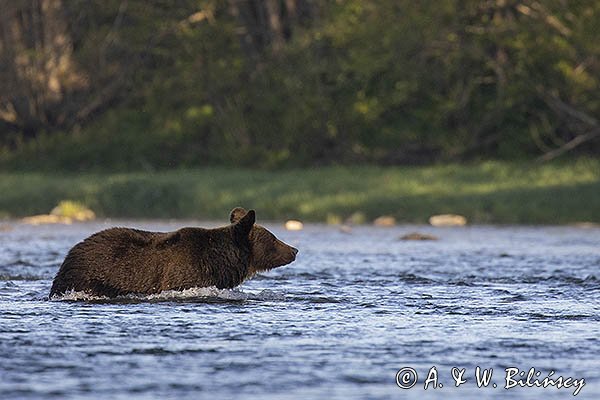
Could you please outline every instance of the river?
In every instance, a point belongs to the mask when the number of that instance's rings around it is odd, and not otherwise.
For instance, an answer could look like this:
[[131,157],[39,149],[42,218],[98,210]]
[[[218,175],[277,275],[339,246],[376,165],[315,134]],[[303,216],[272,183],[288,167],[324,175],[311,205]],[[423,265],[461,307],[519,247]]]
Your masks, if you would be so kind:
[[[164,232],[188,225],[215,226],[191,221],[106,221],[69,225],[30,226],[8,221],[0,228],[0,399],[191,399],[204,398],[235,399],[399,399],[458,398],[600,399],[600,228],[481,226],[437,229],[429,226],[357,227],[346,233],[334,226],[308,225],[301,231],[286,231],[278,224],[267,225],[278,237],[301,250],[295,263],[259,275],[233,290],[202,288],[143,297],[130,296],[113,300],[94,298],[78,293],[51,300],[47,297],[53,278],[70,247],[92,233],[110,226],[127,226]],[[399,237],[414,230],[439,237],[434,241],[402,241]],[[476,380],[489,371],[493,373],[487,385]],[[544,389],[534,386],[545,380],[554,382]],[[557,388],[558,377],[566,387]]]

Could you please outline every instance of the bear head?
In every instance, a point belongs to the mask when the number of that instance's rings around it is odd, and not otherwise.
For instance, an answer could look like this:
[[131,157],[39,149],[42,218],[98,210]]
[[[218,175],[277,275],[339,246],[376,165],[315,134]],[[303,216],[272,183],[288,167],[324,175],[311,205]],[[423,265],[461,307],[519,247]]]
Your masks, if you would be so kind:
[[299,250],[288,245],[275,237],[272,233],[262,226],[255,224],[255,210],[246,211],[244,208],[236,207],[230,212],[230,219],[236,236],[248,239],[250,246],[250,260],[248,270],[248,276],[251,276],[259,272],[268,270],[288,264],[294,261]]

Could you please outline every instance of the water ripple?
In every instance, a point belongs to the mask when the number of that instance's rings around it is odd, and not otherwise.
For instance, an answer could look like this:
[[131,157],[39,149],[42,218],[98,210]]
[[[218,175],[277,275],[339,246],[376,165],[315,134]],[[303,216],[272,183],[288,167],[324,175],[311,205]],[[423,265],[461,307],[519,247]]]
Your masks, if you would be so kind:
[[[556,371],[556,375],[585,377],[587,384],[577,399],[600,398],[600,274],[600,231],[550,227],[477,227],[440,229],[436,235],[444,239],[430,244],[397,241],[402,232],[421,230],[412,226],[392,228],[356,227],[351,235],[342,235],[333,227],[309,225],[303,232],[288,232],[274,225],[275,234],[301,248],[297,262],[259,275],[237,289],[197,288],[145,296],[133,295],[110,299],[74,292],[47,301],[51,281],[70,246],[88,235],[107,226],[103,222],[62,227],[32,227],[16,224],[12,230],[0,233],[0,394],[6,399],[97,399],[166,398],[193,399],[201,397],[274,399],[287,398],[419,398],[431,394],[432,398],[508,398],[509,392],[452,386],[448,372],[452,366],[464,367],[472,374],[476,365],[500,371],[508,366]],[[417,369],[421,378],[435,364],[445,384],[442,392],[422,391],[422,387],[402,392],[395,383],[395,372],[408,365]],[[523,390],[516,397],[561,399],[572,394],[557,389],[538,392]],[[163,231],[175,229],[179,222],[119,222],[124,225]]]

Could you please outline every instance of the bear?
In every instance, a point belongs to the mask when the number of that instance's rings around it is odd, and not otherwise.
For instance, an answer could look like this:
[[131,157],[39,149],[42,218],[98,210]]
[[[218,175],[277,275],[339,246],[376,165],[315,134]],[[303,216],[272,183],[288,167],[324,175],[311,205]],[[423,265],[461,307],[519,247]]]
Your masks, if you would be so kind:
[[289,264],[295,260],[298,250],[276,238],[269,230],[255,223],[255,211],[237,207],[230,212],[230,225],[212,229],[185,227],[173,232],[152,232],[120,227],[107,229],[94,234],[77,244],[69,251],[54,280],[50,292],[50,298],[60,295],[72,290],[85,292],[92,295],[112,298],[129,294],[153,294],[168,290],[181,290],[197,287],[233,288],[257,273]]

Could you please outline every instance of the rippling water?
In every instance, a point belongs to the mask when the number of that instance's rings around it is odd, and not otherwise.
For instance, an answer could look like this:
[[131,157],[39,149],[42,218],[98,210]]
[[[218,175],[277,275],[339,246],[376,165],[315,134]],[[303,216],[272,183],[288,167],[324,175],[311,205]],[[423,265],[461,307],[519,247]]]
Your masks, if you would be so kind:
[[[69,248],[92,232],[117,224],[152,230],[173,230],[184,223],[118,222],[64,226],[0,225],[0,398],[5,399],[105,399],[159,398],[194,399],[202,397],[274,399],[297,398],[537,398],[572,399],[575,388],[505,388],[505,368],[536,369],[540,381],[554,370],[552,377],[584,379],[585,385],[575,398],[600,399],[600,229],[504,227],[435,228],[408,226],[390,228],[358,227],[348,234],[326,226],[309,226],[301,232],[286,232],[276,226],[270,227],[279,237],[301,250],[296,263],[258,276],[235,290],[195,289],[146,297],[127,297],[111,301],[72,294],[59,301],[46,299],[52,279]],[[419,382],[409,390],[396,385],[396,373],[403,368],[414,368]],[[439,236],[439,241],[407,242],[397,238],[414,230]],[[474,376],[476,366],[494,371],[489,387],[478,388]],[[464,368],[467,382],[456,388],[450,372],[453,367]],[[434,365],[442,387],[423,386]]]

